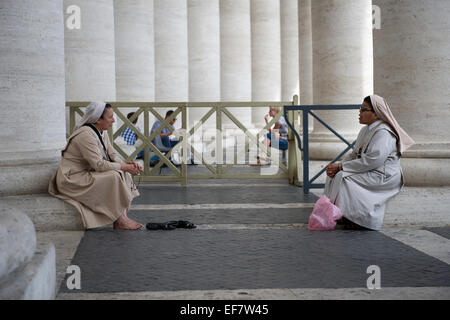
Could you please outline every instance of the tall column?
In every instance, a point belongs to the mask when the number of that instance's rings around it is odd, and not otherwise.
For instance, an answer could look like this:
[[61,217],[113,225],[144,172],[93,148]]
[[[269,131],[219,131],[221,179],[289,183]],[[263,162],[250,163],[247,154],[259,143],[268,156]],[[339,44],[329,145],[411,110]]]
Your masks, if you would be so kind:
[[[250,0],[220,0],[220,30],[221,52],[221,101],[251,101],[251,81],[252,77],[251,64],[251,36],[250,13]],[[251,108],[230,108],[232,113],[247,127],[251,124]]]
[[[251,21],[252,43],[252,101],[279,101],[281,98],[281,57],[280,24],[280,0],[251,0]],[[252,121],[255,126],[261,127],[265,126],[264,115],[268,113],[268,109],[264,108],[252,108]]]
[[[189,63],[189,101],[193,102],[220,101],[220,17],[219,0],[188,0],[188,41]],[[189,121],[191,127],[195,122],[199,121],[206,112],[207,108],[191,108],[189,111]]]
[[313,88],[312,65],[312,41],[311,18],[311,0],[298,0],[298,5],[299,49],[299,83],[300,91],[299,100],[302,105],[313,105]]
[[180,0],[167,0],[163,1],[154,1],[154,8],[155,53],[155,97],[156,101],[187,101],[189,85],[188,80],[188,46],[187,41],[188,37],[187,28],[187,5],[186,1]]
[[96,1],[84,0],[64,0],[64,6],[65,10],[71,5],[77,5],[80,9],[81,24],[79,29],[73,29],[65,28],[65,56],[66,78],[66,99],[69,101],[92,101],[97,100],[112,101],[116,100],[114,25],[113,0],[100,0]]
[[155,90],[154,45],[153,22],[153,0],[130,0],[126,1],[114,0],[115,53],[116,81],[116,99],[119,101],[153,101],[155,97]]
[[[179,102],[188,101],[189,97],[188,62],[188,39],[187,4],[186,0],[167,0],[161,1],[154,1],[154,21],[155,43],[155,101],[162,102]],[[161,108],[159,112],[164,118],[166,111],[174,108]],[[178,129],[181,125],[181,121],[177,121],[176,126]]]
[[[364,97],[373,93],[372,10],[371,0],[346,1],[332,0],[311,1],[312,25],[313,60],[313,104],[361,104]],[[336,142],[341,141],[316,120],[311,140],[311,157],[317,159],[333,159],[346,144]],[[350,111],[323,111],[316,114],[347,139],[355,140],[360,127],[358,120],[358,110]]]
[[450,63],[450,39],[448,32],[450,25],[448,18],[450,14],[450,3],[445,0],[438,0],[422,2],[415,0],[402,1],[386,0],[374,0],[374,4],[380,8],[381,28],[374,30],[374,84],[376,93],[385,97],[399,123],[417,143],[405,152],[402,163],[406,178],[406,183],[416,185],[450,185],[450,172],[447,168],[450,164],[450,141],[448,125],[450,118]]
[[294,95],[299,95],[299,39],[298,26],[299,22],[298,15],[298,0],[280,0],[281,34],[281,86],[282,90],[281,99],[284,101],[291,101]]
[[[116,79],[116,101],[149,102],[154,101],[155,95],[154,44],[153,21],[153,0],[132,0],[126,1],[118,0],[114,0],[115,57]],[[138,125],[144,129],[144,118],[142,114],[139,118]],[[135,111],[135,109],[123,108],[120,110],[125,113]],[[117,127],[121,126],[123,122],[117,118]],[[150,121],[153,122],[152,115]]]
[[0,124],[2,128],[0,132],[0,196],[48,192],[48,183],[58,164],[61,150],[65,144],[65,110],[64,75],[64,29],[62,1],[46,0],[40,1],[38,5],[30,1],[20,0],[3,0],[0,6],[0,94],[1,108]]
[[[79,13],[80,23],[79,28],[72,28],[66,27],[64,33],[65,55],[65,70],[66,76],[65,80],[66,96],[66,101],[116,101],[115,62],[114,25],[113,0],[100,0],[96,1],[84,0],[64,0],[64,13],[67,21],[71,21],[72,12],[69,8],[74,5],[79,8]],[[67,132],[69,129],[69,111],[67,108],[66,113],[66,122]]]

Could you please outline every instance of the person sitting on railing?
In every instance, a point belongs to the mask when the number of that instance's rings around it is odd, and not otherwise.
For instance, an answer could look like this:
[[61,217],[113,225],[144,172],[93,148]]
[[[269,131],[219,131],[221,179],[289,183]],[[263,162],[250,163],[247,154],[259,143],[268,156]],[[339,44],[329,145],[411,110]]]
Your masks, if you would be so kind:
[[141,166],[134,162],[124,163],[114,152],[108,136],[105,131],[112,127],[114,121],[114,113],[111,105],[100,102],[92,102],[87,106],[85,114],[69,138],[65,147],[62,151],[62,157],[60,165],[50,181],[48,190],[50,194],[63,200],[74,206],[80,212],[85,229],[94,228],[104,226],[113,223],[114,229],[133,230],[140,229],[143,225],[128,218],[127,213],[133,198],[140,195],[130,175],[136,175],[143,171]]
[[[119,136],[123,137],[127,145],[133,146],[135,145],[138,138],[137,134],[128,126]],[[136,158],[139,159],[143,158],[145,149],[143,149],[137,154]],[[137,130],[141,133],[143,131],[137,126],[136,125],[137,122],[139,117],[138,117],[131,123],[136,126]],[[127,118],[130,119],[135,113],[136,112],[131,112],[127,114]]]
[[365,126],[360,131],[351,154],[344,158],[342,162],[330,164],[326,168],[327,175],[324,194],[342,211],[343,217],[341,222],[348,229],[363,229],[380,230],[382,226],[386,202],[400,192],[404,184],[403,174],[400,164],[400,158],[403,152],[415,143],[396,121],[385,99],[377,95],[372,95],[365,98],[359,112],[359,122]]
[[[269,128],[264,143],[267,149],[272,146],[280,150],[288,150],[288,126],[284,117],[285,116],[281,116],[276,122],[273,129]],[[269,122],[269,117],[274,118],[280,111],[280,107],[275,107],[271,106],[269,109],[269,113],[265,115],[264,119],[267,125]],[[261,164],[261,160],[267,160],[266,156],[264,152],[257,156],[257,164]]]

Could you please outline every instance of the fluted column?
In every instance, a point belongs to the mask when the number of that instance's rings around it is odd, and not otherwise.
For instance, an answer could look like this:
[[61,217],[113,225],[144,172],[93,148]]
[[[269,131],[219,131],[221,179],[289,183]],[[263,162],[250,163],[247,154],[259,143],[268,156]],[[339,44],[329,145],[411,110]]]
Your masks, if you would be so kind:
[[402,162],[407,184],[420,185],[449,185],[450,181],[450,139],[448,125],[450,121],[450,63],[450,38],[448,34],[450,9],[449,1],[439,0],[421,2],[416,0],[401,1],[387,0],[374,0],[373,4],[380,8],[381,28],[374,30],[374,84],[376,93],[385,97],[399,123],[417,143],[405,153]]
[[[221,51],[221,101],[251,101],[251,81],[252,77],[251,64],[251,36],[250,13],[250,0],[220,0],[220,29]],[[251,108],[230,108],[232,113],[244,124],[248,126],[251,124]]]
[[282,90],[281,99],[284,101],[291,101],[294,95],[299,95],[299,42],[298,26],[299,22],[298,15],[298,0],[280,0],[281,22],[281,86]]
[[[189,101],[195,102],[214,101],[220,101],[220,17],[219,0],[188,0],[188,31],[189,65]],[[200,119],[206,113],[207,109],[203,108],[191,108],[189,111],[189,122],[191,126]],[[211,121],[207,123],[214,124],[215,129],[215,122]]]
[[47,192],[48,182],[60,159],[60,152],[65,144],[65,110],[64,75],[64,36],[63,1],[47,0],[40,1],[38,10],[34,2],[22,0],[3,0],[0,6],[0,108],[1,112],[0,124],[3,129],[0,132],[0,196],[21,194]]
[[[119,0],[114,0],[115,59],[116,75],[116,101],[148,102],[154,101],[155,95],[154,44],[153,21],[153,0],[131,0],[127,1]],[[144,129],[143,119],[145,118],[141,115],[137,124]],[[135,110],[128,108],[122,108],[121,111],[125,114]],[[121,126],[123,122],[117,118],[117,127]],[[150,114],[150,120],[152,123],[154,117]]]
[[[372,4],[370,0],[346,1],[332,0],[311,1],[312,25],[313,60],[313,104],[361,104],[364,97],[373,93]],[[316,120],[311,140],[316,143],[311,145],[311,158],[330,159],[337,155],[345,145],[341,143],[334,143],[340,141],[328,130]],[[323,120],[349,140],[355,140],[360,127],[358,120],[358,110],[350,111],[325,111],[317,113]]]
[[[280,0],[251,0],[251,20],[252,42],[252,101],[279,101],[281,98],[281,48],[280,37]],[[268,113],[268,109],[264,108],[252,108],[252,121],[255,126],[259,127],[263,127],[264,123],[264,115]]]

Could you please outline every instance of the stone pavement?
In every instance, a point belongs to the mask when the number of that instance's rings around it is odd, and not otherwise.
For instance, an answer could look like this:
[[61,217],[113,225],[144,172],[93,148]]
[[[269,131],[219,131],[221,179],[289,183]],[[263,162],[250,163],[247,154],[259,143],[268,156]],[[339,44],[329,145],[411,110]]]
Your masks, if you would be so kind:
[[[55,242],[57,257],[58,299],[367,299],[450,299],[450,253],[449,226],[400,226],[386,224],[381,232],[336,230],[329,232],[307,231],[308,217],[321,190],[314,190],[310,195],[303,195],[302,189],[288,184],[285,180],[254,180],[212,180],[192,181],[186,189],[175,183],[140,183],[141,196],[134,201],[129,216],[143,223],[173,220],[188,220],[198,225],[197,229],[177,229],[169,231],[112,231],[110,226],[84,232],[70,231],[46,232],[38,233],[38,240]],[[79,265],[81,272],[81,289],[69,290],[66,285],[68,265]],[[367,289],[367,280],[371,275],[366,269],[372,265],[379,266],[381,289]]]

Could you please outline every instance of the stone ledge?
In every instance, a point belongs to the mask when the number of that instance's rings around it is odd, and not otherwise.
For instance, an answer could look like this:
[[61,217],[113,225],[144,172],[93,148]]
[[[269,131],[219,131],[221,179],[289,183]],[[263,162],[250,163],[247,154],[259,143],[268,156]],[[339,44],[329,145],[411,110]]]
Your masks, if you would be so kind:
[[0,300],[50,300],[55,299],[56,291],[56,262],[55,249],[54,245],[52,243],[45,245],[38,245],[37,249],[31,261],[22,269],[15,272],[0,290]]
[[70,231],[75,230],[79,231],[84,229],[81,217],[77,210],[69,204],[48,194],[31,194],[33,195],[13,196],[5,197],[1,198],[3,204],[17,208],[31,219],[34,224],[36,231],[52,231],[61,230]]

